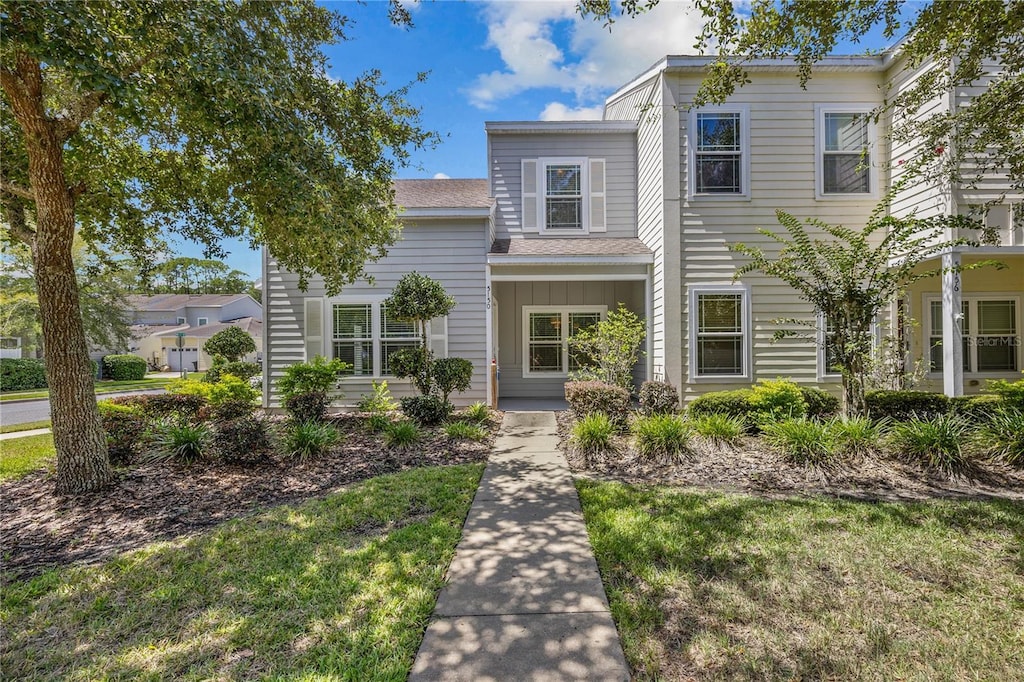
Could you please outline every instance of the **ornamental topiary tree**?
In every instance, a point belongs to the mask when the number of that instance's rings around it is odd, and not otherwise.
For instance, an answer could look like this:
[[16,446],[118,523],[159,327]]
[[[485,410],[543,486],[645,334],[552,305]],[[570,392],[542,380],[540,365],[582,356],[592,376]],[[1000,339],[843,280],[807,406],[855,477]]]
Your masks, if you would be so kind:
[[[399,362],[391,364],[397,376],[403,378],[412,377],[419,391],[425,396],[431,393],[433,386],[432,355],[428,347],[427,324],[431,319],[448,315],[456,304],[455,299],[447,294],[443,286],[434,279],[414,271],[403,276],[394,288],[391,295],[383,303],[391,316],[401,321],[414,323],[421,340],[420,348],[411,351],[401,352],[394,356]],[[409,355],[419,355],[418,359],[414,357]]]
[[215,358],[219,357],[228,362],[237,362],[244,356],[256,351],[256,344],[250,334],[236,326],[231,326],[211,336],[203,346],[204,351]]
[[570,375],[575,380],[596,380],[619,386],[632,393],[633,385],[632,371],[641,354],[641,346],[646,335],[645,325],[642,319],[619,302],[617,310],[608,313],[606,319],[578,331],[569,338],[569,347],[581,367]]

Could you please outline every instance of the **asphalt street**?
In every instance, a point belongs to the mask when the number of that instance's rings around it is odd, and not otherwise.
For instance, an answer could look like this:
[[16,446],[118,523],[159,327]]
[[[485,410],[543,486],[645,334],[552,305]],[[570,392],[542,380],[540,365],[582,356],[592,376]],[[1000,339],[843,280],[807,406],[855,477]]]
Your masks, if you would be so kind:
[[[0,402],[0,425],[4,426],[29,422],[46,420],[50,418],[50,405],[47,399],[22,402]],[[153,389],[144,391],[134,391],[119,393],[107,393],[96,396],[97,400],[111,398],[123,395],[142,393],[150,394],[163,393],[165,389]]]

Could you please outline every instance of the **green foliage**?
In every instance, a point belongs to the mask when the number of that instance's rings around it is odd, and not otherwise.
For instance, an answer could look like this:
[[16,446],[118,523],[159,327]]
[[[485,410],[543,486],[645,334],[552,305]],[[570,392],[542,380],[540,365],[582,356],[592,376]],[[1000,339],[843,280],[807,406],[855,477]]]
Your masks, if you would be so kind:
[[427,426],[439,424],[447,419],[453,409],[452,404],[434,395],[401,397],[400,403],[402,412],[408,417],[419,424]]
[[289,396],[283,400],[283,406],[293,421],[299,423],[321,423],[325,421],[327,414],[327,409],[330,403],[330,398],[327,393],[320,391],[309,391]]
[[586,381],[573,380],[566,383],[564,388],[566,399],[576,419],[581,419],[589,414],[598,413],[605,414],[614,423],[619,426],[624,425],[630,411],[630,397],[627,390],[619,386],[596,380]]
[[153,294],[230,294],[248,293],[253,284],[245,272],[232,269],[221,261],[178,256],[154,265],[149,273],[151,278],[146,288],[147,292]]
[[424,396],[428,395],[432,392],[433,382],[431,371],[433,360],[433,353],[421,346],[416,348],[403,348],[391,354],[388,360],[391,373],[398,378],[411,379],[419,392]]
[[209,405],[200,410],[199,416],[204,420],[211,420],[215,422],[224,422],[231,421],[250,416],[255,412],[256,406],[251,400],[237,400],[227,399],[214,404]]
[[800,386],[800,392],[807,406],[807,416],[820,419],[831,417],[835,415],[839,410],[841,400],[827,391],[816,387]]
[[358,404],[358,408],[363,412],[380,413],[389,412],[397,410],[399,406],[398,402],[392,396],[386,380],[378,381],[374,380],[372,383],[372,394],[362,396]]
[[322,356],[315,356],[311,361],[296,363],[285,368],[284,376],[278,380],[278,388],[284,398],[310,392],[330,393],[338,387],[341,378],[345,372],[351,369],[350,365],[336,358],[329,361]]
[[[175,393],[169,392],[165,394],[132,396],[112,399],[108,402],[124,400],[139,405],[143,411],[148,417],[156,419],[174,418],[188,420],[194,420],[208,403],[208,391],[201,393]],[[202,386],[202,382],[196,381],[195,384]]]
[[759,381],[751,390],[748,401],[752,411],[753,418],[759,426],[769,422],[805,417],[807,413],[807,406],[800,388],[791,381],[780,379]]
[[[411,378],[423,397],[430,395],[435,388],[434,375],[436,364],[428,345],[427,325],[431,319],[447,316],[457,303],[454,298],[449,296],[442,285],[428,276],[413,271],[403,276],[383,304],[389,314],[402,321],[414,323],[420,337],[420,345],[415,348],[403,349],[389,356],[389,365],[396,377]],[[466,390],[455,388],[459,382],[456,368],[446,367],[449,388],[442,396],[446,403],[451,390]]]
[[708,392],[696,398],[688,404],[687,413],[693,418],[714,414],[722,414],[743,419],[747,419],[752,409],[749,400],[752,393],[751,389],[739,389],[728,391]]
[[467,359],[455,357],[443,358],[434,360],[432,367],[432,373],[435,386],[442,399],[447,402],[450,394],[456,391],[460,393],[469,389],[473,371],[473,364]]
[[480,442],[486,440],[489,434],[480,424],[463,421],[455,421],[446,425],[444,429],[446,436],[455,440],[468,440]]
[[691,425],[680,416],[663,414],[641,417],[635,420],[631,426],[636,451],[643,457],[678,461],[691,452],[690,440],[693,432]]
[[827,440],[833,443],[837,454],[853,456],[862,456],[878,451],[884,440],[888,424],[888,420],[876,421],[866,417],[838,417],[826,422]]
[[1000,395],[961,395],[963,396],[947,397],[948,410],[950,414],[958,416],[973,424],[984,422],[1007,403]]
[[744,418],[720,413],[709,413],[692,416],[689,423],[697,434],[714,445],[719,446],[734,446],[744,437],[746,430],[746,424]]
[[379,413],[371,413],[366,419],[366,428],[372,433],[380,433],[387,429],[387,428],[393,421],[390,414],[378,412]]
[[147,419],[141,407],[114,403],[107,401],[99,401],[98,406],[101,422],[107,439],[108,453],[111,463],[118,465],[123,465],[131,462],[138,450],[139,445],[143,440],[147,427]]
[[240,361],[242,357],[256,351],[256,345],[251,335],[239,327],[235,326],[229,326],[210,337],[203,345],[203,350],[211,356],[223,358],[226,362],[235,363]]
[[259,392],[251,387],[248,382],[231,374],[223,374],[218,382],[209,385],[209,402],[216,407],[226,402],[244,402],[251,403],[261,396]]
[[133,355],[122,354],[124,355],[108,355],[103,357],[104,375],[115,381],[127,381],[144,379],[147,372],[147,364],[143,358]]
[[661,381],[645,381],[641,386],[639,394],[639,402],[642,413],[646,415],[661,414],[674,414],[679,412],[679,394],[677,388],[670,383]]
[[39,389],[47,387],[45,368],[41,360],[33,359],[24,359],[2,358],[0,362],[0,390],[7,391],[13,391]]
[[991,457],[999,459],[1014,467],[1024,467],[1024,410],[1013,408],[1005,408],[996,411],[978,427],[975,436],[975,441],[981,451]]
[[491,411],[489,406],[483,402],[476,402],[463,410],[463,412],[459,415],[460,419],[483,424],[489,422],[491,418]]
[[215,427],[210,445],[210,449],[215,456],[230,464],[251,465],[264,461],[270,453],[272,445],[266,422],[250,413],[230,419],[220,419]]
[[948,475],[964,474],[974,468],[969,448],[969,424],[959,417],[942,414],[931,418],[915,418],[893,424],[890,435],[890,444],[898,457],[924,466]]
[[389,447],[397,449],[405,449],[419,442],[422,438],[422,434],[419,427],[416,422],[408,420],[401,420],[390,423],[384,430],[384,442]]
[[990,380],[987,386],[987,390],[992,393],[1001,397],[1009,406],[1024,410],[1024,378],[1013,382],[1005,380]]
[[207,371],[203,378],[204,381],[211,383],[216,383],[225,375],[230,374],[245,380],[261,374],[262,370],[261,366],[256,363],[242,362],[216,362]]
[[173,420],[157,425],[152,448],[145,456],[146,460],[157,461],[172,461],[185,464],[194,462],[204,457],[212,435],[212,430],[205,424]]
[[641,356],[641,347],[646,334],[645,322],[620,302],[618,308],[608,313],[606,318],[591,326],[576,331],[568,340],[570,351],[580,364],[580,369],[571,373],[571,378],[581,381],[601,381],[618,386],[632,392],[633,384],[632,369]]
[[573,425],[570,440],[571,447],[582,455],[589,462],[597,456],[612,449],[612,438],[617,428],[610,418],[603,412],[593,412],[578,419]]
[[284,448],[290,457],[303,461],[320,456],[340,440],[340,435],[337,429],[332,425],[324,423],[309,421],[311,422],[292,422],[284,429]]
[[915,417],[925,419],[945,414],[949,411],[948,398],[942,394],[919,391],[872,391],[867,393],[865,397],[869,416],[875,419],[887,418],[896,421],[904,421]]
[[777,449],[791,462],[802,465],[818,465],[827,464],[833,459],[834,447],[827,426],[817,421],[800,417],[762,424],[762,440]]

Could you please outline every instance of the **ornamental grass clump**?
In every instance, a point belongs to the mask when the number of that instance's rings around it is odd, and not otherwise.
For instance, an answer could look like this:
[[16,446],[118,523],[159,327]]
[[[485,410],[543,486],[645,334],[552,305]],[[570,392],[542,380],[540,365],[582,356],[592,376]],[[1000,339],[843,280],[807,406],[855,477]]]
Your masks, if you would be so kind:
[[878,451],[883,440],[888,426],[888,420],[875,421],[865,417],[838,417],[826,422],[826,428],[828,437],[835,446],[837,454],[858,457],[873,453]]
[[595,412],[580,418],[573,426],[570,441],[571,447],[588,461],[612,449],[612,439],[617,427],[605,413]]
[[988,456],[1002,461],[1014,467],[1024,467],[1024,410],[1005,408],[995,412],[983,423],[979,426],[974,436],[975,442],[981,451]]
[[284,441],[285,451],[293,458],[303,461],[320,456],[324,453],[340,439],[340,435],[334,425],[313,421],[294,422],[287,426],[284,433]]
[[212,430],[204,423],[192,423],[181,421],[169,421],[158,426],[153,442],[153,448],[145,458],[152,461],[172,461],[185,464],[194,462],[204,457],[208,445],[212,436]]
[[745,421],[740,417],[719,413],[711,413],[691,418],[689,423],[694,431],[707,442],[716,447],[732,447],[739,443],[745,434],[746,428]]
[[419,442],[422,437],[422,433],[417,423],[411,420],[402,420],[393,422],[386,427],[383,432],[384,436],[384,442],[389,448],[398,449],[405,449]]
[[444,426],[445,435],[449,438],[455,440],[469,440],[477,442],[484,441],[487,437],[487,432],[483,427],[476,423],[461,421],[455,421]]
[[928,419],[913,418],[893,425],[890,435],[889,442],[896,456],[902,459],[916,463],[950,476],[967,473],[973,466],[971,454],[967,447],[970,436],[969,423],[959,417],[947,415],[941,415]]
[[690,440],[692,435],[692,427],[679,415],[653,415],[636,419],[631,426],[636,452],[645,458],[672,461],[679,461],[691,452]]
[[761,436],[764,442],[782,453],[787,460],[795,464],[807,466],[828,465],[834,457],[834,446],[827,427],[819,422],[802,417],[786,419],[781,421],[764,423],[761,428]]
[[490,421],[491,415],[491,411],[488,405],[483,402],[476,402],[463,410],[459,417],[461,420],[484,424]]

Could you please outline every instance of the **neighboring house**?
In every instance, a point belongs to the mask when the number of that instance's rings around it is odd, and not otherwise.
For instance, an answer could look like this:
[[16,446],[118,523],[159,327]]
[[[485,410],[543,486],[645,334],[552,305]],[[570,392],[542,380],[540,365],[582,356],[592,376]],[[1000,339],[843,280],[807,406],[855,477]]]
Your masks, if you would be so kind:
[[247,294],[213,294],[193,295],[161,294],[157,295],[132,295],[127,297],[131,309],[132,333],[131,353],[145,358],[151,366],[169,366],[174,372],[183,368],[192,371],[209,369],[212,359],[201,347],[213,334],[230,326],[237,326],[252,335],[258,350],[245,359],[252,361],[262,360],[263,336],[262,326],[263,314],[262,306]]
[[[732,281],[743,257],[727,248],[736,241],[776,249],[756,228],[778,228],[775,210],[860,228],[902,170],[898,161],[923,151],[912,147],[889,149],[885,141],[888,122],[858,116],[882,103],[889,83],[898,91],[919,74],[905,72],[899,57],[826,57],[804,91],[797,82],[795,61],[755,63],[750,80],[728,104],[687,111],[711,59],[704,57],[667,57],[607,99],[603,121],[559,122],[499,122],[486,124],[488,180],[397,180],[395,201],[405,208],[403,235],[384,259],[367,267],[376,284],[358,283],[329,299],[315,278],[306,292],[266,254],[264,265],[268,376],[276,380],[288,364],[323,354],[356,362],[356,373],[343,386],[350,402],[369,389],[371,379],[387,377],[386,355],[391,349],[416,342],[408,327],[390,320],[380,304],[403,273],[415,270],[436,277],[459,302],[451,315],[430,325],[434,352],[465,357],[475,364],[474,384],[461,401],[485,400],[491,393],[490,362],[500,365],[500,397],[558,397],[572,365],[566,339],[621,303],[648,320],[647,355],[635,370],[635,379],[662,378],[680,387],[685,401],[707,391],[728,389],[777,376],[836,389],[839,383],[814,339],[772,340],[780,318],[815,319],[815,311],[782,281],[755,275]],[[926,387],[953,395],[981,390],[986,378],[1017,378],[1024,365],[1021,304],[1024,297],[1024,197],[1010,192],[1005,178],[991,177],[974,189],[916,183],[899,190],[892,209],[896,215],[963,212],[992,201],[986,220],[1000,231],[1001,245],[948,254],[947,264],[998,255],[1008,270],[985,269],[921,281],[888,314],[917,320],[909,338],[912,358],[926,358],[931,366]],[[963,104],[971,92],[961,89],[917,112],[923,116]],[[281,403],[271,380],[265,403],[274,408]],[[407,383],[389,380],[398,395],[410,390]]]

